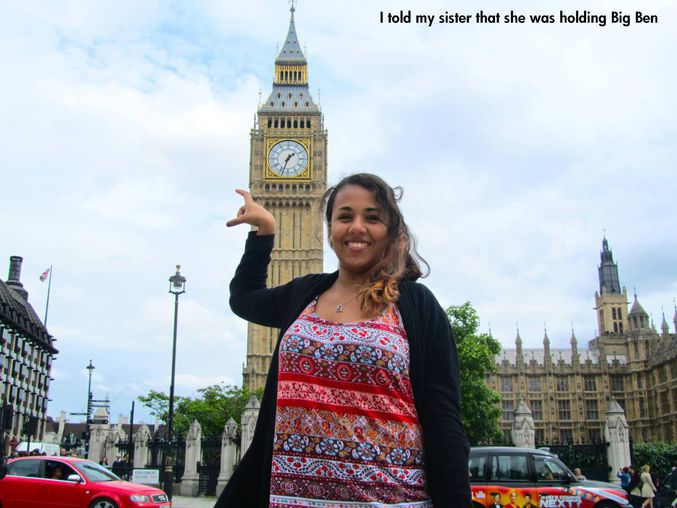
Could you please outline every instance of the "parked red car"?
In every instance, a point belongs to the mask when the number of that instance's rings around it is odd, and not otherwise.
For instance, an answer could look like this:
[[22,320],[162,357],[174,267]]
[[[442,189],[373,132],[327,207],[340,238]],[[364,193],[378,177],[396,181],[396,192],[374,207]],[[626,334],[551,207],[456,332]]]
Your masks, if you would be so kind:
[[161,490],[147,486],[123,481],[106,468],[92,461],[72,457],[38,456],[27,456],[8,461],[6,476],[0,480],[0,508],[169,508],[171,504],[166,494]]

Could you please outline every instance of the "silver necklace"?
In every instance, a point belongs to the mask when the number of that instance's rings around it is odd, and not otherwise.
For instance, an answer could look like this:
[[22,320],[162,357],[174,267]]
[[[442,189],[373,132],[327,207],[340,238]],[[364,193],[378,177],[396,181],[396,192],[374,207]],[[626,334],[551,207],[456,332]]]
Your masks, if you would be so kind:
[[336,313],[340,313],[344,312],[344,306],[352,300],[357,297],[357,293],[352,296],[344,302],[342,303],[337,303],[336,298],[336,286],[334,286],[334,303],[336,304],[335,311]]

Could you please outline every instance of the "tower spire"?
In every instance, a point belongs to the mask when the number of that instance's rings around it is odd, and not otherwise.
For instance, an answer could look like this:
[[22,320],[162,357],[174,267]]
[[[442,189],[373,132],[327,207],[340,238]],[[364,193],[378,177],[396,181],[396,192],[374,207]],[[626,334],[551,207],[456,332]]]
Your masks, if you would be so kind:
[[602,250],[600,254],[601,262],[598,268],[599,276],[599,290],[600,294],[608,293],[609,294],[621,294],[621,290],[618,272],[618,265],[614,262],[612,252],[609,246],[608,241],[604,235],[602,246]]

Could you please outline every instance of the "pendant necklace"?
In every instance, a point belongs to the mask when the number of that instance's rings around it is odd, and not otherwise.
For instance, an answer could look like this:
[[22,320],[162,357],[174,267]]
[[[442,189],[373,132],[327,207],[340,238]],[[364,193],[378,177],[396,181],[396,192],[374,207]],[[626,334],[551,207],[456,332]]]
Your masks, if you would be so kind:
[[334,303],[336,304],[335,311],[336,313],[340,313],[344,312],[344,306],[352,300],[357,297],[357,293],[350,297],[349,299],[342,303],[337,303],[335,298],[336,292],[336,288],[334,285]]

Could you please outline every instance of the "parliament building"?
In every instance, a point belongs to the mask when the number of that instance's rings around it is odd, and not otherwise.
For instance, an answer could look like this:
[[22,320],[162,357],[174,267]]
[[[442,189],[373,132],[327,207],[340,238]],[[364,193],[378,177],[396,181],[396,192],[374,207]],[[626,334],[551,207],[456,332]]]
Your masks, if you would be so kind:
[[553,349],[546,331],[542,349],[524,349],[518,330],[514,349],[505,349],[497,357],[497,371],[486,376],[488,385],[501,394],[503,411],[501,423],[505,436],[509,439],[514,410],[522,399],[533,414],[536,443],[590,443],[604,439],[605,412],[610,399],[616,400],[624,410],[633,442],[674,441],[677,437],[677,331],[677,308],[673,320],[673,334],[664,314],[658,331],[634,294],[630,302],[625,288],[620,285],[617,267],[606,237],[603,241],[599,271],[599,291],[595,293],[595,307],[598,323],[598,336],[588,342],[588,348],[579,348],[576,336],[572,331],[569,349]]

